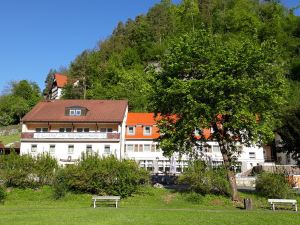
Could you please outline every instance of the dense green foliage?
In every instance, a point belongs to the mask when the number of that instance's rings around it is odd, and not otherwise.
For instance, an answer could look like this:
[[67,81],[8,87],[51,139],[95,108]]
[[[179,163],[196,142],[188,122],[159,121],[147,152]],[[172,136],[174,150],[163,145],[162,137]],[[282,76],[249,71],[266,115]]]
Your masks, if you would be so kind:
[[66,72],[71,78],[80,79],[80,85],[75,87],[69,86],[64,90],[65,98],[106,98],[117,99],[124,98],[129,99],[130,110],[137,111],[153,110],[149,104],[149,95],[153,86],[153,74],[146,72],[153,66],[159,71],[159,63],[171,40],[183,34],[201,29],[207,29],[213,34],[217,34],[221,36],[243,36],[256,39],[260,42],[272,39],[276,40],[280,49],[275,56],[285,60],[281,62],[290,78],[298,80],[297,69],[299,65],[299,56],[300,20],[289,11],[276,1],[236,0],[214,0],[210,1],[198,0],[185,0],[177,5],[168,0],[163,0],[148,11],[146,15],[139,15],[134,20],[130,19],[125,23],[120,22],[109,38],[100,42],[95,49],[85,51],[74,60]]
[[[261,43],[255,38],[250,38],[242,36],[236,37],[221,37],[217,35],[213,35],[203,29],[183,35],[172,42],[167,52],[162,59],[162,70],[156,74],[154,91],[152,98],[152,105],[155,113],[161,113],[162,119],[158,125],[162,134],[160,138],[160,146],[164,152],[171,155],[174,151],[182,153],[193,153],[200,141],[206,142],[212,139],[218,142],[223,158],[225,168],[228,169],[228,176],[232,189],[233,196],[237,193],[233,173],[230,169],[234,160],[233,155],[238,152],[237,145],[241,144],[247,146],[265,143],[274,137],[274,130],[278,124],[280,112],[284,105],[287,88],[277,46],[275,41],[269,40]],[[194,133],[197,128],[201,135],[203,128],[214,129],[209,137],[202,135],[201,139]],[[170,115],[176,115],[176,120],[170,119]]]
[[12,124],[18,124],[21,120],[21,119],[37,102],[41,100],[41,95],[40,90],[37,84],[33,82],[30,82],[26,80],[22,80],[18,82],[11,82],[9,89],[5,94],[0,96],[0,126],[4,126]]
[[147,182],[149,178],[149,174],[144,170],[138,167],[138,166],[134,161],[126,160],[121,161],[113,157],[109,157],[101,158],[97,155],[86,155],[78,164],[70,165],[59,170],[56,176],[54,197],[58,198],[64,195],[65,190],[76,192],[97,194],[98,195],[116,195],[124,197],[130,196],[136,191],[140,184]]
[[64,167],[58,167],[57,161],[48,154],[37,155],[36,157],[28,155],[18,155],[13,152],[10,155],[0,155],[0,179],[3,180],[7,187],[30,188],[35,188],[47,185],[53,186],[54,191],[52,196],[56,199],[63,197],[68,191],[84,193],[89,193],[101,195],[119,195],[123,197],[129,196],[136,192],[139,186],[148,182],[149,178],[148,172],[140,168],[134,161],[128,160],[124,160],[120,161],[113,157],[100,158],[98,155],[84,155],[81,161],[75,164]]
[[277,128],[277,132],[280,136],[281,140],[278,141],[277,150],[280,151],[285,152],[290,154],[294,160],[300,164],[300,128],[299,130],[300,124],[300,106],[289,109],[284,115],[283,122],[283,126],[278,129]]
[[53,182],[55,169],[58,169],[57,161],[48,154],[39,155],[35,157],[28,155],[18,155],[13,152],[8,155],[0,155],[0,178],[4,180],[6,186],[11,187],[15,187],[26,188],[28,187],[33,188],[47,184],[52,184]]
[[225,169],[220,167],[221,168],[215,168],[213,169],[209,167],[203,161],[197,160],[193,160],[183,174],[179,178],[179,183],[187,184],[190,186],[190,190],[199,194],[204,195],[212,193],[217,194],[228,196],[230,195],[230,191],[229,184],[227,180],[227,173]]
[[0,185],[0,203],[4,203],[5,199],[7,195],[6,194],[6,190],[4,186],[2,185]]
[[264,172],[260,174],[259,174],[256,181],[256,191],[263,196],[269,198],[289,198],[292,194],[291,186],[288,183],[287,178],[284,174],[272,173]]

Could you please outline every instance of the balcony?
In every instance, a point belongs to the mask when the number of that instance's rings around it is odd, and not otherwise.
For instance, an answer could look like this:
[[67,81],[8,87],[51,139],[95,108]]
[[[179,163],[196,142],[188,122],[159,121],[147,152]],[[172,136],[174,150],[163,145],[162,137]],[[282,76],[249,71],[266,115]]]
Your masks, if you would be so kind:
[[74,132],[45,132],[41,133],[29,132],[23,132],[21,135],[21,139],[120,139],[120,133],[107,133],[89,132],[84,133]]

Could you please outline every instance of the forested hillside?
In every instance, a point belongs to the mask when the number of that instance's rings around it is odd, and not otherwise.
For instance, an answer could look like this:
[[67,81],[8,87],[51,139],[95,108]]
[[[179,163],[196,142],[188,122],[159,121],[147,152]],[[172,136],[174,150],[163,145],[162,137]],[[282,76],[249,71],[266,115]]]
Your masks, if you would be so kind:
[[300,99],[299,84],[300,76],[299,72],[300,64],[300,18],[294,15],[291,9],[287,9],[277,1],[239,0],[185,0],[176,6],[169,0],[162,0],[160,4],[153,6],[146,15],[139,15],[133,20],[129,19],[126,23],[119,23],[109,38],[100,42],[95,49],[82,52],[70,65],[66,72],[69,77],[80,79],[79,87],[67,86],[64,93],[64,98],[77,98],[98,99],[102,98],[117,99],[125,98],[129,100],[129,106],[132,111],[152,111],[149,106],[148,97],[152,90],[152,78],[151,68],[160,69],[159,62],[167,47],[170,40],[187,32],[194,31],[204,28],[215,34],[219,35],[226,39],[234,36],[238,37],[247,36],[258,42],[272,39],[277,42],[279,46],[278,57],[280,58],[287,77],[292,80],[291,91],[289,100],[292,106]]

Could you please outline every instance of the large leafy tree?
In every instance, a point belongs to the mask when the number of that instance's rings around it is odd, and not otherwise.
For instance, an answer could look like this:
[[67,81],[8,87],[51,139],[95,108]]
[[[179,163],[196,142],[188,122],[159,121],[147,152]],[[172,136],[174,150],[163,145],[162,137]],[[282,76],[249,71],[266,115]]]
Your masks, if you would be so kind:
[[[285,79],[281,68],[275,42],[264,42],[260,44],[255,40],[242,37],[229,38],[210,34],[203,30],[197,31],[182,36],[174,40],[162,61],[162,71],[157,74],[152,99],[153,108],[156,113],[161,113],[162,118],[158,124],[161,131],[160,145],[166,155],[170,155],[174,152],[191,153],[200,142],[204,142],[212,139],[218,142],[220,147],[232,191],[233,200],[239,200],[232,163],[234,156],[237,152],[237,144],[250,145],[262,144],[268,139],[273,137],[273,132],[280,108],[284,103],[284,93],[286,92]],[[201,134],[204,127],[214,129],[209,138]],[[202,138],[196,135],[198,128]]]

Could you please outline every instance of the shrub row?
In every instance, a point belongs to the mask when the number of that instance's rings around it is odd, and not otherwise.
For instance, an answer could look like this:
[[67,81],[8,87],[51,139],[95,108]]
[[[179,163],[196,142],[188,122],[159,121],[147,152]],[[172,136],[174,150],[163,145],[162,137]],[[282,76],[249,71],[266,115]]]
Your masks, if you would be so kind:
[[43,154],[33,157],[28,155],[24,155],[20,156],[13,152],[8,155],[0,155],[0,179],[4,180],[6,186],[14,187],[27,188],[33,188],[44,185],[49,185],[53,183],[54,175],[55,171],[58,167],[57,161],[48,154]]
[[101,158],[96,155],[85,155],[81,161],[77,164],[72,165],[59,169],[56,176],[55,189],[55,197],[58,197],[62,195],[64,190],[102,195],[116,195],[124,197],[129,196],[137,190],[138,186],[149,181],[149,176],[148,172],[140,168],[133,160],[119,160],[112,156],[110,157]]
[[101,195],[118,195],[124,197],[129,196],[136,191],[139,185],[149,182],[149,173],[145,170],[139,167],[134,161],[128,160],[117,160],[114,156],[101,158],[97,155],[83,155],[81,161],[73,165],[68,165],[64,167],[59,167],[56,160],[48,154],[44,154],[34,157],[27,155],[18,155],[12,152],[12,154],[0,156],[0,180],[3,179],[6,187],[35,188],[44,185],[51,185],[54,190],[54,198],[58,199],[63,196],[68,191]]
[[293,194],[292,191],[290,184],[288,182],[286,175],[282,173],[275,173],[263,172],[257,176],[256,185],[256,191],[261,195],[268,198],[289,198]]
[[193,160],[190,164],[186,170],[179,178],[179,183],[189,185],[190,190],[199,194],[204,195],[212,193],[213,194],[218,194],[226,196],[230,196],[230,190],[229,183],[227,179],[227,174],[226,170],[222,167],[215,168],[213,169],[207,166],[205,162],[198,160]]

